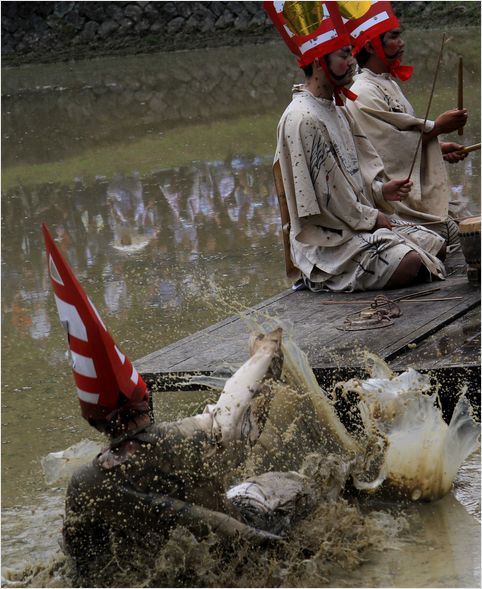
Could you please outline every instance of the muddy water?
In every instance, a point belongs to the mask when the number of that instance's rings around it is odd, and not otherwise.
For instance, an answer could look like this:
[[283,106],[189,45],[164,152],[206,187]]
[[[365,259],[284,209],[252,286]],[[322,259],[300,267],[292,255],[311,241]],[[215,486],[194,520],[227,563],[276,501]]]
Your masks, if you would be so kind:
[[[279,219],[271,172],[276,123],[289,99],[291,83],[301,78],[286,49],[274,46],[92,60],[85,62],[8,69],[2,72],[2,440],[3,565],[22,567],[28,559],[45,556],[55,545],[63,492],[45,486],[39,464],[40,457],[94,435],[80,419],[62,333],[47,278],[39,223],[47,222],[84,286],[120,345],[133,360],[231,314],[230,300],[250,305],[289,286],[284,278]],[[480,141],[480,48],[478,32],[460,31],[447,47],[432,107],[433,113],[454,107],[456,100],[456,67],[458,52],[464,54],[466,73],[465,102],[472,116],[463,137],[450,137],[468,145]],[[407,36],[407,61],[416,66],[416,75],[404,86],[418,113],[424,113],[441,34]],[[468,201],[474,214],[480,212],[480,151],[448,170],[455,193]],[[473,513],[478,493],[463,483],[454,496]],[[168,418],[181,412],[188,399],[176,397],[175,406],[165,410]],[[469,469],[471,480],[479,478],[478,461]]]

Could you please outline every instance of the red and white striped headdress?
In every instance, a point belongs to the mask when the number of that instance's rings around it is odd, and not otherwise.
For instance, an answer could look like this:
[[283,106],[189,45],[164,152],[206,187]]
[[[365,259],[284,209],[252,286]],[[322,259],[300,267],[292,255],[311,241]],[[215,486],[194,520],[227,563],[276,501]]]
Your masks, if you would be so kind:
[[[289,48],[298,58],[298,65],[302,68],[311,63],[317,58],[321,58],[351,44],[349,35],[343,24],[343,21],[336,2],[332,1],[325,2],[311,1],[284,1],[264,1],[263,5],[278,31]],[[332,78],[324,59],[320,59],[320,63],[327,77],[333,84],[336,104],[340,106],[344,104],[340,96],[341,93],[351,100],[355,100],[357,96],[347,88],[338,85]]]
[[87,296],[72,270],[63,258],[48,230],[47,226],[43,223],[42,228],[46,246],[48,267],[60,320],[67,330],[73,372],[82,415],[86,420],[103,421],[113,411],[119,408],[127,400],[133,402],[147,401],[149,397],[145,382],[125,355],[119,350],[100,317],[95,307]]
[[263,6],[287,45],[298,59],[298,66],[303,67],[313,62],[314,58],[319,58],[351,44],[349,36],[345,28],[336,2],[300,1],[264,1]]
[[389,66],[391,74],[403,80],[407,80],[412,75],[413,67],[400,64],[400,60],[390,63],[386,56],[380,39],[380,35],[393,29],[398,28],[400,24],[395,14],[389,1],[377,0],[373,0],[370,2],[338,2],[345,26],[350,35],[353,48],[353,54],[355,55],[363,48],[366,43],[371,41],[380,59]]

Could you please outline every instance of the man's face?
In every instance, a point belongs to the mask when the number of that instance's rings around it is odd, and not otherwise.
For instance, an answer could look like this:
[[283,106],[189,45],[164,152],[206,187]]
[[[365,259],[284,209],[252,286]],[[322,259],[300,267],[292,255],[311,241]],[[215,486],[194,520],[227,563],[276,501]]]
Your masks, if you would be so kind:
[[401,32],[400,28],[395,28],[385,33],[382,38],[382,43],[384,51],[386,56],[389,61],[393,61],[397,59],[401,61],[403,56],[405,44],[401,36]]
[[328,55],[327,62],[329,71],[333,79],[340,85],[346,85],[352,82],[355,71],[355,60],[352,55],[351,46],[346,46]]

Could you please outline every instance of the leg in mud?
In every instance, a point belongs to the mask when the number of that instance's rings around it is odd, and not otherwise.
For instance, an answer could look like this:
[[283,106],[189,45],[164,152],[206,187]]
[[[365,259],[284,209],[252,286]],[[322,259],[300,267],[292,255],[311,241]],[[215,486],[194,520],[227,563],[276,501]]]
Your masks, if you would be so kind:
[[254,546],[261,545],[268,545],[281,539],[279,536],[247,525],[230,516],[223,513],[211,510],[173,498],[152,493],[141,493],[124,487],[126,501],[136,502],[149,512],[154,519],[153,523],[159,522],[161,517],[166,523],[167,527],[171,529],[177,525],[181,525],[186,528],[199,538],[207,536],[211,530],[222,538],[230,542],[239,539],[245,540]]
[[253,528],[225,514],[214,511],[167,496],[139,492],[130,487],[120,471],[104,471],[93,465],[80,469],[73,477],[67,490],[66,513],[63,530],[64,550],[73,561],[76,574],[86,579],[111,561],[116,552],[121,553],[123,544],[130,549],[134,544],[141,552],[143,545],[160,546],[173,528],[181,524],[199,538],[206,537],[211,530],[228,542],[241,538],[253,545],[265,545],[281,539],[267,532]]

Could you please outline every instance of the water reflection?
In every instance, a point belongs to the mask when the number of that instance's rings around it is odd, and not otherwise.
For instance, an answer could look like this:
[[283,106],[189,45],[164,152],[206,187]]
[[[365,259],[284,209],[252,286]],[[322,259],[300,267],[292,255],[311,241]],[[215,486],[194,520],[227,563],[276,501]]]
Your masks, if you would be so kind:
[[[3,72],[4,163],[49,161],[77,153],[94,145],[109,145],[114,141],[136,138],[193,123],[249,114],[258,114],[282,108],[289,99],[291,82],[299,79],[299,69],[278,44],[210,50],[129,57],[122,57],[122,67],[118,58],[97,59],[68,65],[60,64],[41,67],[27,66]],[[278,84],[280,70],[285,74],[281,91]],[[37,118],[25,117],[25,112],[37,112]],[[34,152],[30,149],[33,140],[40,148]]]
[[[141,253],[147,269],[159,268],[167,260],[171,269],[176,264],[215,254],[219,257],[239,254],[246,248],[257,250],[266,240],[271,244],[276,243],[281,231],[271,172],[271,159],[241,156],[223,161],[193,163],[191,167],[161,171],[143,179],[138,172],[117,175],[110,179],[98,178],[90,186],[81,178],[75,178],[71,186],[47,185],[28,188],[21,185],[4,195],[4,215],[2,219],[4,274],[2,305],[5,314],[11,313],[13,326],[23,335],[29,330],[33,339],[46,338],[56,317],[50,317],[47,309],[50,294],[46,264],[43,259],[43,246],[38,228],[43,220],[47,220],[60,249],[80,277],[88,282],[98,278],[103,290],[103,300],[112,314],[131,307],[138,283],[129,279],[129,257]],[[180,304],[179,285],[162,279],[147,283],[143,289],[148,307]]]

